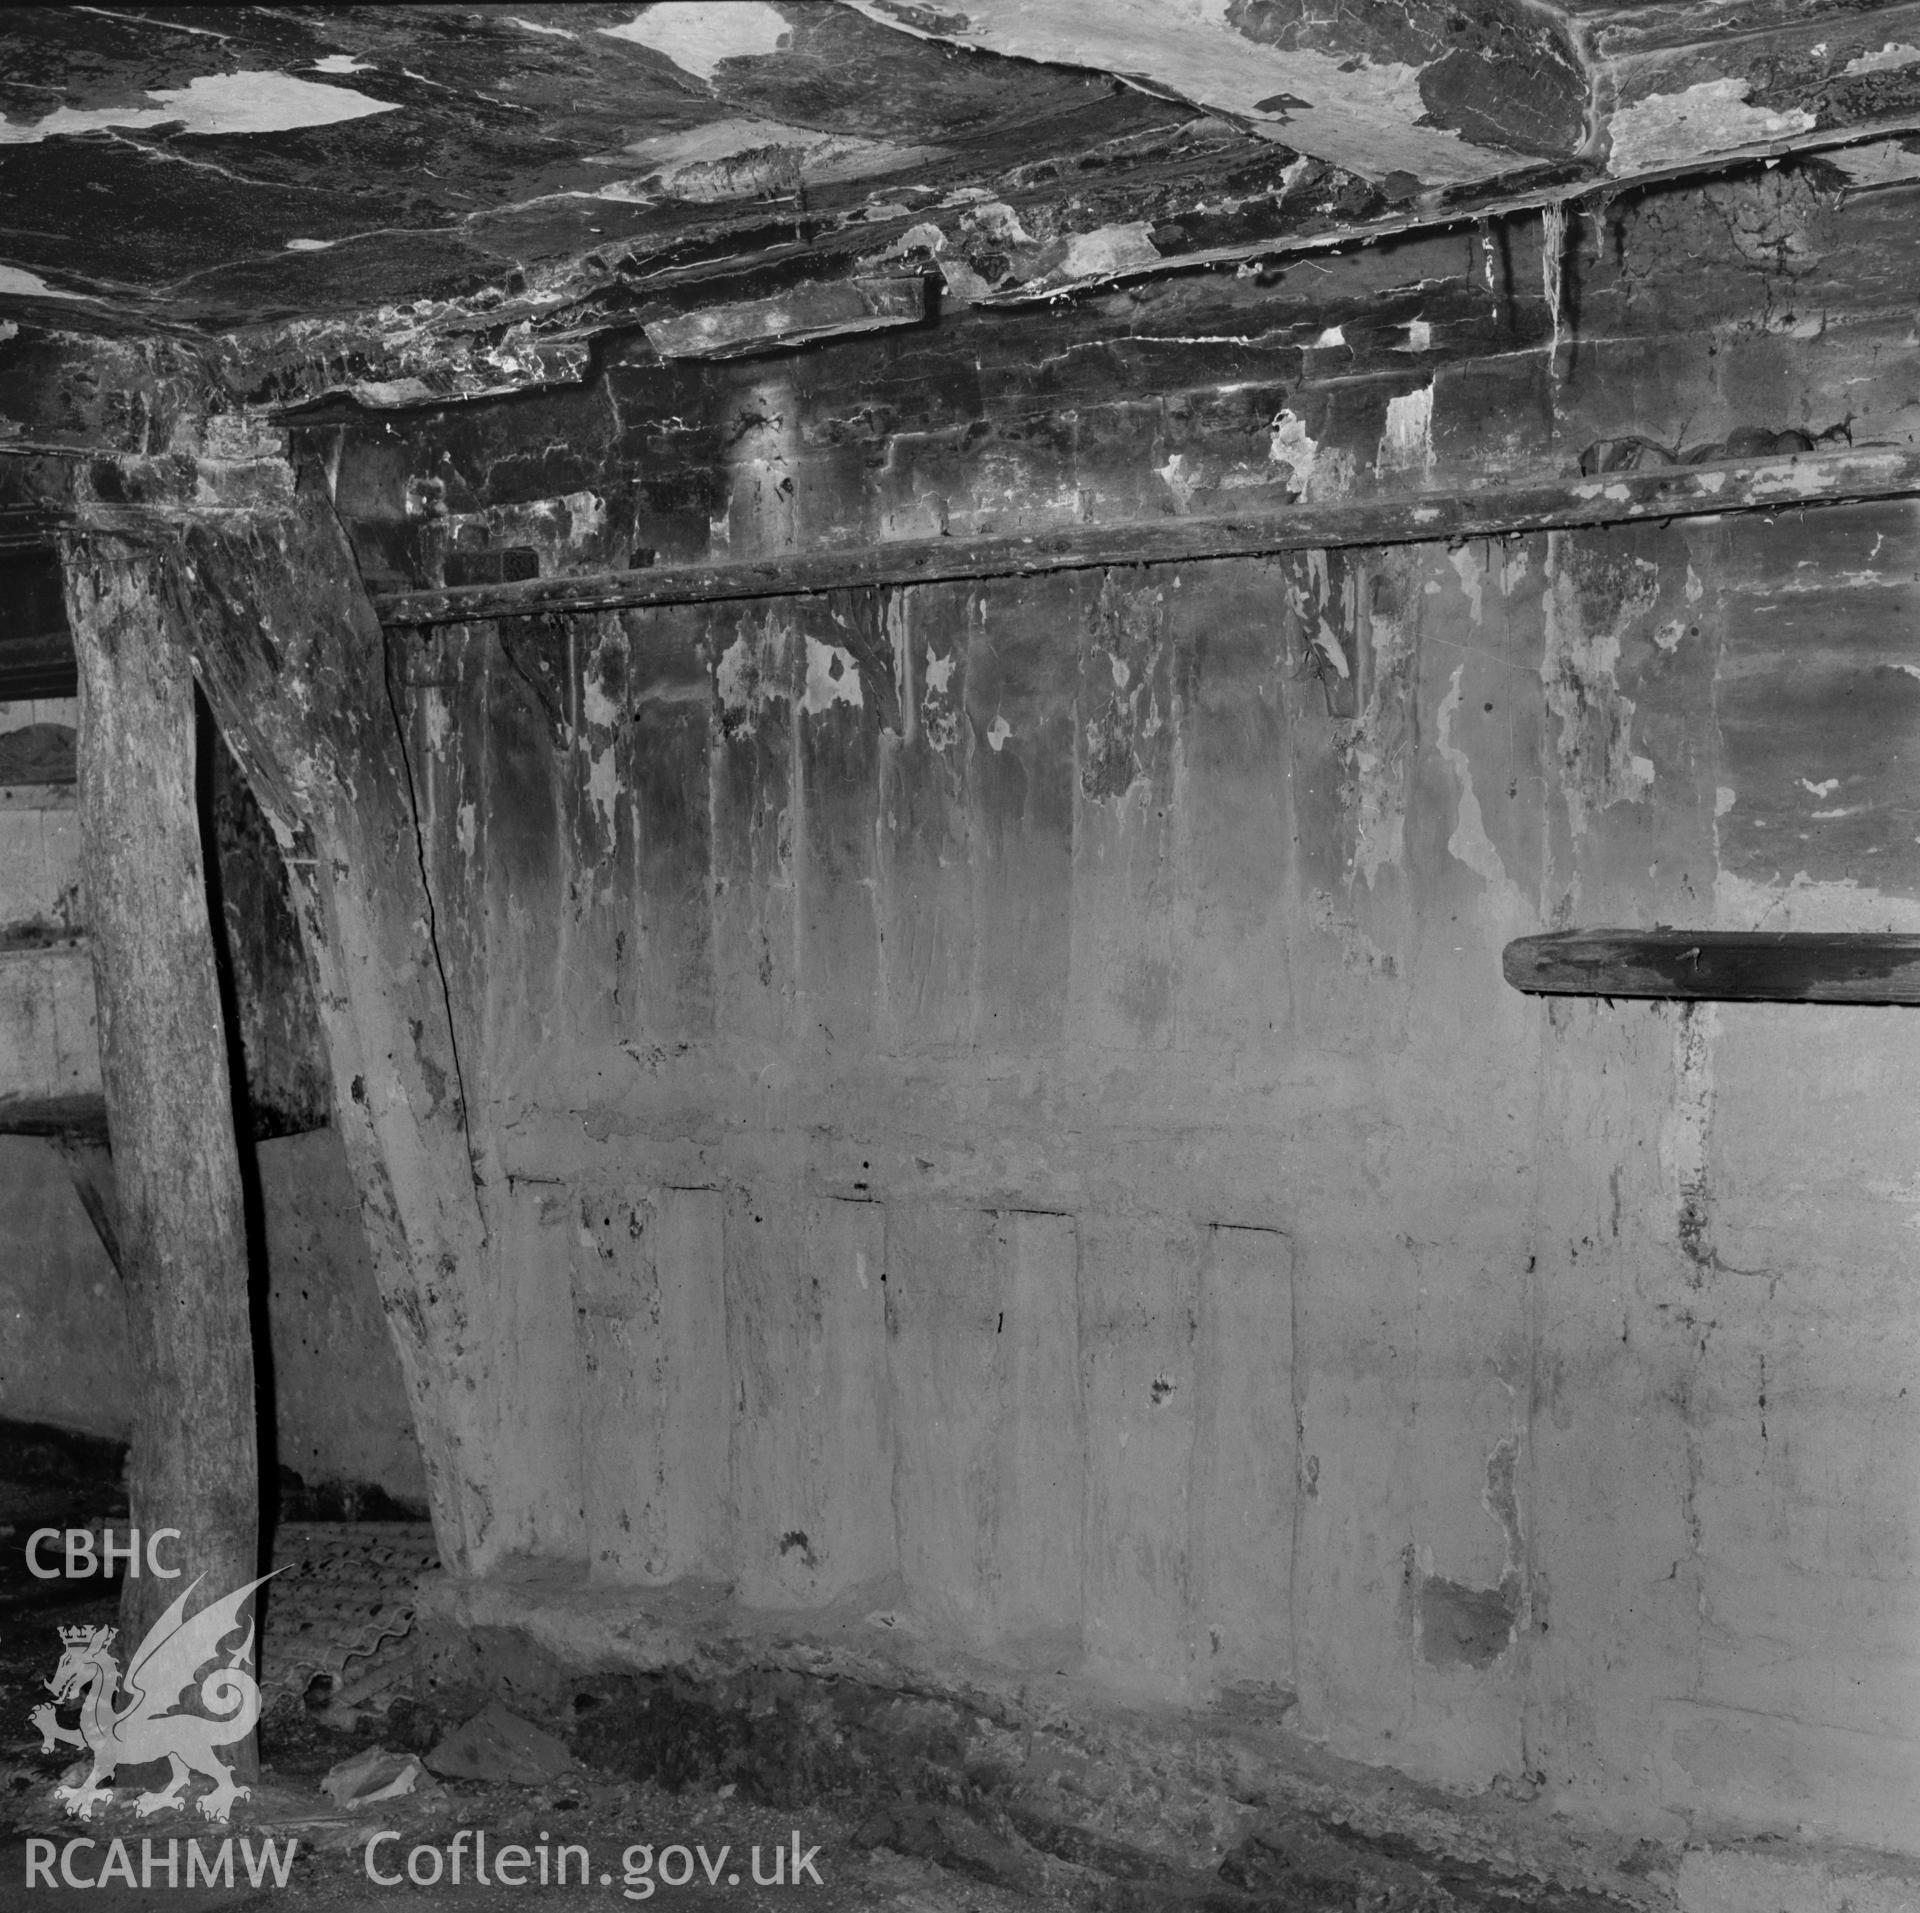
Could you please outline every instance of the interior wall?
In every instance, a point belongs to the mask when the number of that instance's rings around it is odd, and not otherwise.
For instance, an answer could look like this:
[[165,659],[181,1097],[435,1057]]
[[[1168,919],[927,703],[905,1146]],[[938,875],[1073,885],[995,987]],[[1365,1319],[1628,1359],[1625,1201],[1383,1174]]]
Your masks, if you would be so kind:
[[1706,1822],[1908,1841],[1919,1408],[1908,1395],[1916,1028],[1903,1011],[1532,1001],[1500,980],[1502,944],[1555,923],[1911,928],[1920,908],[1905,752],[1920,694],[1908,620],[1919,546],[1911,507],[1891,505],[1271,562],[1239,561],[410,633],[397,670],[465,1111],[493,1222],[489,1266],[461,1285],[457,1368],[477,1397],[460,1466],[487,1494],[469,1565],[542,1555],[619,1584],[719,1576],[760,1607],[906,1615],[939,1640],[1143,1695],[1248,1698],[1337,1749],[1455,1784],[1503,1783],[1654,1831]]
[[[352,1512],[372,1505],[421,1510],[427,1500],[419,1450],[337,1134],[322,1130],[257,1144],[265,1228],[272,1398],[278,1464],[326,1506]],[[120,1282],[76,1196],[68,1169],[52,1142],[32,1137],[0,1137],[0,1417],[125,1441],[130,1431],[133,1372]]]
[[[426,1502],[419,1452],[337,1133],[324,1128],[258,1142],[278,1459],[306,1485],[355,1506],[369,1489],[412,1509]],[[130,1429],[131,1364],[119,1278],[74,1190],[72,1173],[51,1139],[0,1134],[0,1417],[124,1440]],[[69,743],[58,782],[0,784],[0,1105],[68,1105],[100,1093],[98,1038],[85,912],[80,834]],[[328,1095],[306,979],[277,872],[260,846],[265,825],[222,764],[215,804],[228,925],[240,974],[239,1003],[254,1106],[271,1127],[310,1122],[313,1104]],[[40,726],[76,726],[74,699],[0,702],[0,739]]]

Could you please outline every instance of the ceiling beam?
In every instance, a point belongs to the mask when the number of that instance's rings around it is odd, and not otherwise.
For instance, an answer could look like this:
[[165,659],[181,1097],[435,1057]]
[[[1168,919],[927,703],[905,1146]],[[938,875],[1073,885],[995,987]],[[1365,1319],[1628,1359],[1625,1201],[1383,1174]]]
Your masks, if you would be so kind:
[[1266,516],[1173,518],[1071,527],[1019,536],[904,541],[835,552],[536,579],[507,583],[374,594],[383,625],[422,627],[489,619],[789,595],[877,585],[897,586],[1094,568],[1263,555],[1305,549],[1435,542],[1743,511],[1784,509],[1920,494],[1920,452],[1878,449],[1657,468],[1523,487],[1296,505]]

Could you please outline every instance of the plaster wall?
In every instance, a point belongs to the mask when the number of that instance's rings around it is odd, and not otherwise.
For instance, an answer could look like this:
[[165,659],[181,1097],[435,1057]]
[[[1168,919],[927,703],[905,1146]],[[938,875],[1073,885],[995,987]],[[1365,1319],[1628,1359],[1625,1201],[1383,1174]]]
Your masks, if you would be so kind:
[[[257,1144],[265,1232],[271,1372],[278,1463],[311,1489],[339,1490],[351,1498],[370,1487],[411,1508],[426,1501],[418,1447],[371,1271],[358,1206],[335,1132],[322,1130]],[[130,1431],[133,1372],[120,1282],[74,1192],[69,1170],[52,1143],[33,1137],[0,1137],[0,1416],[124,1440]]]
[[1920,1036],[1904,1011],[1530,1001],[1500,980],[1504,941],[1556,923],[1908,928],[1920,914],[1920,857],[1904,763],[1920,698],[1910,621],[1920,527],[1904,504],[1280,562],[1237,561],[409,635],[397,671],[446,1002],[487,1259],[436,1302],[467,1418],[435,1505],[483,1576],[529,1555],[611,1586],[728,1583],[749,1607],[855,1618],[1141,1698],[1250,1704],[1343,1752],[1465,1786],[1499,1785],[1648,1831],[1716,1824],[1912,1845],[1919,1423],[1909,1288]]
[[[100,1093],[99,1057],[92,976],[84,939],[79,818],[72,783],[0,785],[0,1097],[45,1102]],[[39,726],[75,727],[78,713],[73,698],[0,702],[0,735]]]

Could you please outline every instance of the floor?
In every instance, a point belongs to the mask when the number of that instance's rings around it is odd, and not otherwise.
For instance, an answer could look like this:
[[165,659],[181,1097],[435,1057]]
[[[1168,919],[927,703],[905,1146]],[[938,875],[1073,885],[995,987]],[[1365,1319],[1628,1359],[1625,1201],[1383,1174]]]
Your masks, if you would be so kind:
[[[25,1541],[36,1527],[63,1529],[126,1517],[112,1451],[51,1441],[35,1445],[0,1427],[0,1911],[63,1904],[50,1896],[87,1887],[87,1906],[198,1910],[297,1904],[338,1913],[402,1905],[447,1913],[525,1904],[561,1913],[657,1900],[756,1909],[806,1904],[830,1913],[1023,1913],[1050,1906],[1090,1913],[1147,1913],[1168,1906],[1224,1913],[1621,1913],[1626,1903],[1368,1841],[1340,1822],[1292,1814],[1259,1831],[1220,1866],[1129,1868],[1114,1850],[1044,1849],[1023,1837],[986,1787],[866,1756],[839,1760],[830,1710],[816,1710],[806,1745],[757,1728],[758,1700],[725,1717],[664,1690],[637,1701],[631,1682],[569,1677],[564,1697],[513,1700],[578,1763],[531,1785],[450,1778],[417,1795],[345,1812],[319,1789],[330,1768],[372,1745],[423,1756],[489,1697],[443,1681],[345,1727],[323,1716],[324,1681],[300,1701],[281,1699],[260,1722],[260,1780],[223,1828],[179,1811],[140,1820],[128,1785],[83,1828],[55,1796],[74,1750],[45,1751],[29,1717],[61,1652],[57,1627],[115,1622],[115,1590],[99,1581],[34,1580],[25,1570]],[[188,1886],[187,1843],[216,1871],[231,1839],[231,1876]],[[525,1848],[526,1884],[504,1886],[495,1872],[504,1847]],[[165,1862],[175,1841],[180,1872],[169,1887]],[[544,1851],[553,1883],[537,1883]]]

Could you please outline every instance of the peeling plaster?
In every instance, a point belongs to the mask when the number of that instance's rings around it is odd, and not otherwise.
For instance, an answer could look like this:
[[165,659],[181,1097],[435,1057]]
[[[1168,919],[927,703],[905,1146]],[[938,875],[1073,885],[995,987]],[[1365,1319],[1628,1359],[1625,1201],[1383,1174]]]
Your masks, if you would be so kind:
[[723,732],[730,737],[752,737],[760,715],[771,704],[786,695],[785,670],[790,629],[775,614],[769,613],[757,629],[743,627],[715,664],[715,688]]
[[1842,71],[1845,76],[1903,68],[1920,61],[1920,48],[1908,43],[1897,43],[1889,41],[1878,52],[1856,56]]
[[12,266],[0,265],[0,294],[6,294],[81,302],[96,303],[81,295],[56,289],[50,286],[36,274]]
[[802,707],[811,714],[823,713],[838,702],[858,707],[864,703],[863,689],[857,661],[851,651],[839,646],[825,644],[808,635],[806,640],[807,674]]
[[1817,124],[1814,114],[1801,108],[1780,114],[1746,104],[1749,82],[1739,77],[1698,82],[1675,94],[1655,94],[1615,112],[1612,118],[1609,171],[1614,177],[1697,160],[1704,155],[1735,150],[1810,131]]
[[1174,497],[1176,513],[1186,516],[1190,511],[1193,494],[1203,483],[1203,474],[1198,470],[1189,470],[1185,454],[1175,453],[1170,456],[1165,464],[1155,468],[1156,475],[1163,481]]
[[274,71],[246,70],[232,73],[196,77],[181,89],[149,89],[147,97],[162,104],[152,107],[59,108],[37,123],[19,124],[0,118],[0,144],[34,143],[56,135],[78,134],[113,127],[139,129],[180,121],[189,134],[269,133],[332,124],[399,110],[394,103],[378,101],[350,88],[326,85]]
[[603,843],[611,849],[616,834],[615,809],[618,799],[617,732],[624,715],[623,691],[627,681],[628,642],[625,630],[616,624],[601,635],[588,659],[583,676],[582,718],[584,735],[582,740],[588,759],[587,794],[600,823]]
[[624,25],[598,28],[599,34],[644,46],[665,56],[683,70],[709,82],[720,63],[728,59],[760,57],[776,53],[790,42],[791,31],[786,20],[775,7],[760,0],[732,0],[727,4],[704,3],[700,0],[661,0]]
[[1309,489],[1318,460],[1319,446],[1307,432],[1304,422],[1288,410],[1282,410],[1271,422],[1268,459],[1287,473],[1291,488],[1304,495]]
[[1375,468],[1379,474],[1433,468],[1435,457],[1432,436],[1433,384],[1388,400],[1385,429],[1379,445]]
[[1855,186],[1866,187],[1920,178],[1920,153],[1909,151],[1903,140],[1891,139],[1857,146],[1831,149],[1821,156],[1847,175]]
[[1066,256],[1057,273],[1064,280],[1102,278],[1160,263],[1160,255],[1150,239],[1147,223],[1135,221],[1069,236]]
[[958,651],[943,656],[929,649],[925,664],[925,681],[920,710],[922,728],[930,748],[940,753],[949,750],[959,737],[960,705],[952,680],[958,660]]
[[1480,146],[1435,123],[1421,87],[1425,69],[1411,63],[1275,45],[1248,37],[1229,23],[1227,0],[1096,0],[973,0],[949,15],[899,7],[893,0],[847,0],[872,21],[915,37],[948,41],[994,55],[1108,72],[1127,85],[1233,116],[1259,136],[1376,179],[1396,170],[1428,183],[1467,183],[1494,177],[1512,162],[1507,150]]

